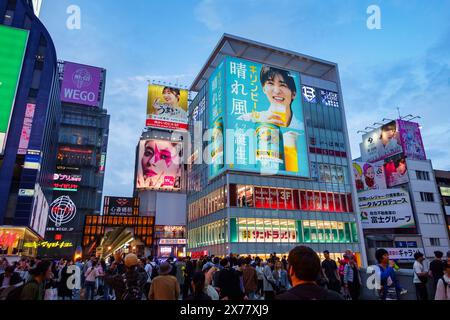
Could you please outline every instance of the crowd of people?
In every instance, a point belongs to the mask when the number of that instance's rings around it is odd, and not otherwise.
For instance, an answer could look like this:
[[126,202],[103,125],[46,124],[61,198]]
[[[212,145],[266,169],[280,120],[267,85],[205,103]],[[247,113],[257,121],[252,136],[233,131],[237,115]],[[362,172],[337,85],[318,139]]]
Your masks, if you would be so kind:
[[[166,260],[156,259],[152,257],[139,257],[132,253],[126,254],[117,253],[106,261],[93,256],[87,261],[62,259],[58,261],[43,260],[38,257],[34,259],[23,259],[11,265],[5,258],[0,261],[0,300],[189,300],[359,300],[363,286],[356,256],[349,249],[336,261],[332,260],[328,251],[323,252],[325,259],[321,262],[317,253],[308,247],[300,246],[292,249],[288,256],[279,257],[274,252],[266,260],[259,257],[230,255],[226,257],[206,256],[194,260],[189,257],[178,259],[170,258]],[[425,270],[423,254],[417,252],[413,269],[417,300],[428,300],[427,279],[433,279],[434,300],[450,300],[450,251],[445,261],[442,252],[437,251],[435,259],[429,265],[429,270]],[[383,300],[397,300],[407,292],[399,283],[397,275],[397,265],[390,259],[387,251],[379,248],[376,252],[377,265],[374,271],[379,280],[379,285],[376,289],[377,298]],[[79,276],[79,286],[73,276],[73,269]]]

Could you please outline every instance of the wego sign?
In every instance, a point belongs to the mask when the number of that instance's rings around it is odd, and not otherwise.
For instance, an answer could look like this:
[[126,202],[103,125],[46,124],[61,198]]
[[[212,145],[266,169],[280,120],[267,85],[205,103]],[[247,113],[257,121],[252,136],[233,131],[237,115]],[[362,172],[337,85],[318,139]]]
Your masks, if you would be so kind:
[[66,224],[73,220],[76,214],[76,207],[74,203],[69,196],[62,196],[52,202],[50,206],[50,210],[49,219],[54,222],[56,227],[61,227],[62,224]]

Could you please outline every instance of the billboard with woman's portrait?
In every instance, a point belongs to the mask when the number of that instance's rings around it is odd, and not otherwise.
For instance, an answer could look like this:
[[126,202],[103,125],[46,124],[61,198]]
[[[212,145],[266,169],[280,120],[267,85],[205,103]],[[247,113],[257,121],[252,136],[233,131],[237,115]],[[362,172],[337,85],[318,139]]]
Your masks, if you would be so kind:
[[397,122],[398,121],[392,121],[373,131],[368,133],[363,136],[363,143],[360,145],[361,151],[362,160],[366,162],[374,162],[382,160],[397,154],[402,153],[402,145],[401,145],[399,128]]
[[152,84],[148,88],[147,115],[146,126],[174,130],[186,130],[188,121],[187,117],[188,101],[188,92],[189,91],[177,88]]
[[149,139],[150,140],[141,140],[139,144],[139,149],[137,165],[136,188],[142,190],[165,190],[176,191],[181,189],[181,183],[183,171],[183,167],[182,163],[183,153],[182,144],[169,141]]

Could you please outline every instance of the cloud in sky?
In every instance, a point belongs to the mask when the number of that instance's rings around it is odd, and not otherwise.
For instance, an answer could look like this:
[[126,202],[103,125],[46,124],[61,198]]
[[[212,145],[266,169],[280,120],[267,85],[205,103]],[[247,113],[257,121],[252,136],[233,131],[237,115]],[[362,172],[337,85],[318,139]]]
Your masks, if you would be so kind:
[[222,18],[220,16],[219,12],[221,4],[221,1],[213,0],[202,0],[194,9],[194,15],[197,20],[203,24],[210,30],[217,31],[223,28]]

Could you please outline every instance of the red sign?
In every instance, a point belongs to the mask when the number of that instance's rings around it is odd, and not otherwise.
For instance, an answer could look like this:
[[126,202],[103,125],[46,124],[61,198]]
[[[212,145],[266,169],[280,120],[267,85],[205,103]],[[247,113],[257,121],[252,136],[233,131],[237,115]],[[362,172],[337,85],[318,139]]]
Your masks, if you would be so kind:
[[192,252],[191,254],[191,258],[194,259],[199,259],[203,256],[208,256],[209,254],[210,253],[206,250],[204,251]]
[[151,127],[156,127],[173,130],[182,129],[187,130],[188,128],[188,124],[179,123],[173,122],[169,122],[158,120],[151,119],[147,119],[146,122],[146,126],[148,127],[153,126]]
[[0,235],[0,247],[12,247],[16,241],[19,237],[19,234],[12,232],[2,232]]

